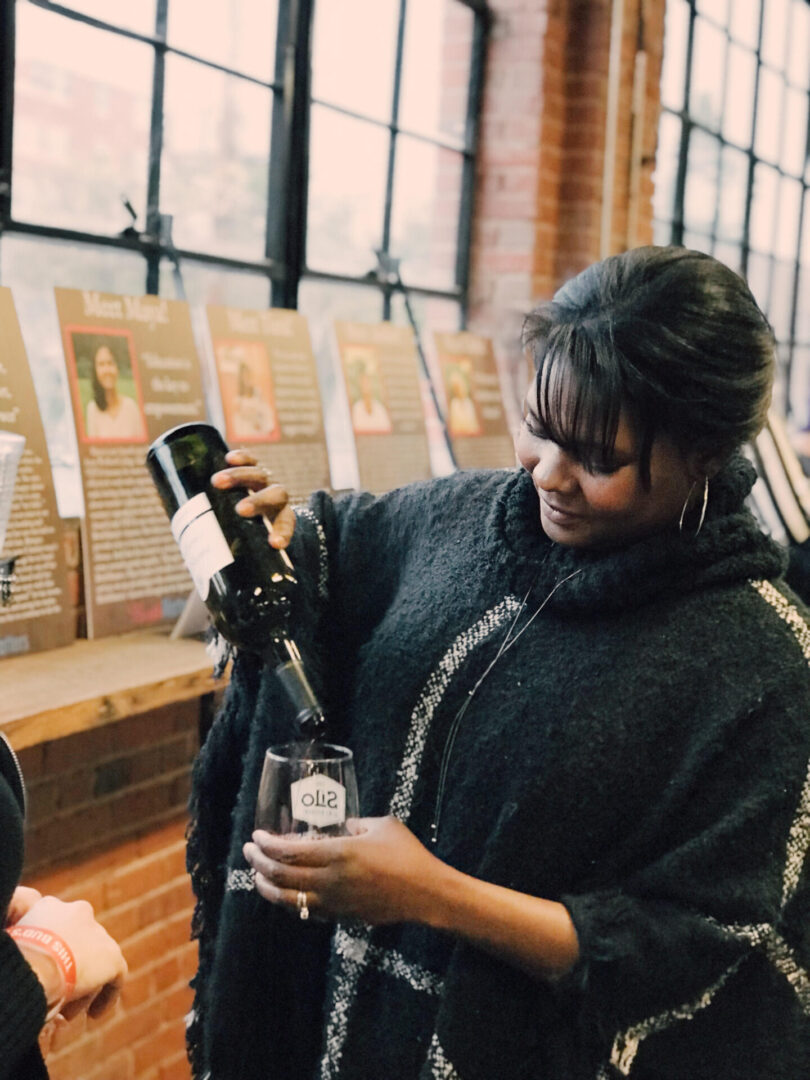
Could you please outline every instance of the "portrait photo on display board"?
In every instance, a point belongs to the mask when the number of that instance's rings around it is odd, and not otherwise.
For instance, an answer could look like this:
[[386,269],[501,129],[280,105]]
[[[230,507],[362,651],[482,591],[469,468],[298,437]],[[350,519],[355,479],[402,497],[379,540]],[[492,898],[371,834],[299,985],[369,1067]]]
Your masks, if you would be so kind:
[[383,399],[378,364],[374,349],[368,346],[347,345],[343,346],[343,357],[351,415],[352,426],[355,434],[390,434],[393,429],[391,419]]
[[228,442],[275,442],[281,437],[275,406],[275,396],[270,362],[266,347],[259,341],[217,340],[214,347]]
[[147,440],[139,375],[135,361],[132,334],[127,330],[114,330],[103,328],[68,326],[65,331],[69,376],[76,406],[79,439],[85,443],[139,443]]
[[447,420],[449,433],[452,437],[481,435],[482,428],[472,390],[472,363],[465,359],[443,359],[442,370],[447,401]]

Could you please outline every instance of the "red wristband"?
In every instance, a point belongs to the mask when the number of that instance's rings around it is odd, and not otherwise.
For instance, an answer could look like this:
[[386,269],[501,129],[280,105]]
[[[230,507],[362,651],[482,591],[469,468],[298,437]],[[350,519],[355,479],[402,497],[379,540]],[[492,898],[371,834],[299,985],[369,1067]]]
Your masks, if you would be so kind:
[[7,933],[21,945],[49,956],[55,961],[62,977],[63,985],[60,1005],[69,998],[76,981],[76,966],[74,957],[69,947],[63,939],[48,930],[26,924],[18,924],[7,928]]

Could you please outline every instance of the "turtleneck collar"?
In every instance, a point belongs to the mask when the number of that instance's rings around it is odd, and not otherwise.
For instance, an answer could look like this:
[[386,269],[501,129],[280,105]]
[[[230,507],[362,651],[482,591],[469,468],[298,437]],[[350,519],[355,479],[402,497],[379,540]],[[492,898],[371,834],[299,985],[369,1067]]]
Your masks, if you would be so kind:
[[617,611],[667,596],[677,595],[713,585],[739,583],[752,578],[771,578],[783,574],[786,562],[784,551],[763,535],[745,503],[757,474],[742,454],[736,454],[710,483],[706,518],[698,536],[690,528],[680,532],[677,526],[609,550],[572,548],[550,541],[541,528],[536,491],[528,473],[519,469],[504,486],[502,498],[492,507],[489,524],[496,532],[506,571],[516,593],[523,593],[535,577],[537,592],[545,594],[567,575],[580,571],[553,595],[548,606],[562,613],[582,614],[594,611]]

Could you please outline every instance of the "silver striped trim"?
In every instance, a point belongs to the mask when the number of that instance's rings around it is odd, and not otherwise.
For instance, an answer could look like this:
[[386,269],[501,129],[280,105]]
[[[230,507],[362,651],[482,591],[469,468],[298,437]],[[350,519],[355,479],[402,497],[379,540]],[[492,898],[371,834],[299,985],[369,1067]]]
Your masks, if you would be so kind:
[[241,891],[253,891],[255,888],[255,870],[231,869],[228,873],[226,881],[226,892]]
[[666,1029],[677,1021],[690,1019],[698,1012],[710,1005],[716,995],[742,963],[744,957],[740,957],[720,975],[720,977],[697,998],[691,1002],[649,1018],[616,1036],[610,1056],[610,1062],[622,1076],[628,1076],[642,1042],[651,1035]]
[[[344,1048],[348,1025],[349,1015],[353,1006],[358,982],[363,970],[365,958],[364,954],[358,953],[359,958],[355,959],[345,956],[341,957],[341,969],[336,977],[325,1038],[325,1051],[321,1059],[319,1075],[320,1080],[336,1080]],[[371,926],[365,929],[365,940],[371,935]]]
[[801,1008],[805,1015],[810,1016],[810,977],[805,969],[800,966],[789,944],[774,930],[769,936],[765,943],[765,952],[775,969],[784,976],[796,994]]
[[319,563],[318,592],[319,598],[323,600],[328,599],[328,583],[329,573],[328,554],[326,536],[323,526],[312,510],[305,506],[295,507],[296,516],[307,520],[314,526],[319,542],[319,549],[318,553]]
[[474,624],[455,639],[427,680],[413,712],[403,758],[398,775],[395,792],[390,803],[389,812],[403,821],[408,818],[427,736],[433,717],[459,667],[474,649],[488,639],[520,606],[520,602],[515,596],[509,595],[489,610]]
[[[710,987],[694,1002],[652,1017],[616,1036],[609,1061],[624,1077],[629,1074],[641,1043],[646,1038],[678,1021],[690,1019],[699,1011],[709,1005],[717,992],[742,963],[742,956]],[[776,971],[784,976],[796,993],[802,1010],[810,1017],[810,976],[798,963],[790,947],[770,923],[750,926],[721,926],[730,934],[748,942],[752,948],[762,948]],[[802,790],[789,832],[782,881],[781,912],[796,892],[810,847],[810,762]],[[749,584],[787,625],[792,632],[806,660],[810,663],[810,628],[795,606],[770,582],[765,580],[750,580]],[[596,1080],[606,1080],[605,1066],[598,1071]]]
[[[429,676],[413,710],[403,758],[390,806],[390,813],[405,821],[410,812],[420,763],[430,725],[436,710],[459,667],[473,649],[482,643],[520,607],[520,601],[509,594],[454,640],[434,671]],[[336,1080],[347,1034],[349,1015],[353,1006],[359,980],[367,960],[372,928],[367,927],[353,935],[353,956],[341,956],[341,969],[336,977],[333,1000],[325,1035],[325,1051],[320,1064],[320,1080]]]
[[798,997],[800,1007],[810,1017],[810,975],[798,962],[790,946],[772,924],[735,925],[727,926],[710,920],[722,929],[727,931],[740,940],[746,941],[754,948],[762,949],[773,965],[774,969],[784,976]]
[[452,1064],[448,1060],[435,1032],[428,1051],[427,1063],[431,1069],[430,1075],[437,1080],[461,1080],[460,1076]]
[[367,968],[376,969],[406,983],[414,990],[433,996],[440,996],[444,980],[433,972],[409,961],[397,951],[375,946],[370,943],[367,936],[355,936],[343,927],[338,927],[334,937],[334,948],[337,955]]

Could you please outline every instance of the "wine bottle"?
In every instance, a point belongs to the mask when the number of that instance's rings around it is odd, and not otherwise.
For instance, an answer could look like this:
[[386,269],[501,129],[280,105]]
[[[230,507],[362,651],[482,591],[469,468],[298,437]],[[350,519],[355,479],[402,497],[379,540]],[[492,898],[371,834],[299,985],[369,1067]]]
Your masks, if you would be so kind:
[[306,676],[300,653],[288,630],[292,601],[298,582],[287,552],[269,546],[267,523],[263,517],[245,518],[234,510],[245,491],[213,488],[210,476],[229,465],[225,458],[228,448],[216,427],[203,422],[191,422],[169,429],[151,444],[145,460],[170,521],[172,532],[200,596],[210,613],[214,626],[225,639],[238,648],[259,654],[275,671],[294,707],[298,730],[307,738],[321,738],[325,724],[323,711]]

